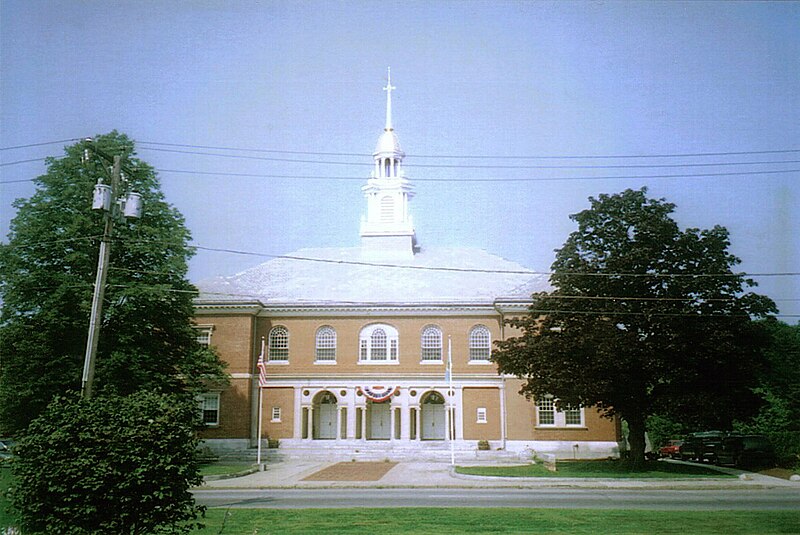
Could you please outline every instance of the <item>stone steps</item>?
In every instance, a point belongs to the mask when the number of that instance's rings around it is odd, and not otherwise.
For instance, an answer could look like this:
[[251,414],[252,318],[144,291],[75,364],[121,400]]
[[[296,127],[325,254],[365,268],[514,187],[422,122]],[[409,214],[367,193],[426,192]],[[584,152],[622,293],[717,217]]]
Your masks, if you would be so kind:
[[[262,448],[262,459],[266,462],[282,460],[311,460],[323,462],[355,461],[436,461],[449,462],[451,457],[450,444],[441,442],[419,442],[411,444],[399,444],[386,441],[354,441],[346,443],[320,440],[314,441],[282,441],[279,448]],[[530,454],[500,450],[478,450],[474,441],[456,443],[454,450],[456,459],[460,462],[530,462]],[[257,449],[249,449],[226,452],[220,455],[220,461],[256,461]]]

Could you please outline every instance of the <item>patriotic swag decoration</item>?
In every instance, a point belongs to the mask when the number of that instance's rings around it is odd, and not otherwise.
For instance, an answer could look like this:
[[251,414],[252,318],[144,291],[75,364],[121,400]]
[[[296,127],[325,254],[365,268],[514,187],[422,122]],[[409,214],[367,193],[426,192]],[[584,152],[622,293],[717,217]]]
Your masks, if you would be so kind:
[[380,403],[390,398],[400,388],[397,386],[393,387],[375,386],[368,387],[364,386],[358,389],[371,401]]

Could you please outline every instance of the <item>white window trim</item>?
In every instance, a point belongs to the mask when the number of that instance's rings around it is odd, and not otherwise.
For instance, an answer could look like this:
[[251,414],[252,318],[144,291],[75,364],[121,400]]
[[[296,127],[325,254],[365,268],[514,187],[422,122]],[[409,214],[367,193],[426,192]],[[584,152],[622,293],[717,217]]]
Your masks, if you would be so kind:
[[476,411],[476,424],[487,424],[488,420],[487,409],[484,407],[478,407]]
[[[282,325],[276,325],[269,331],[267,343],[267,364],[289,364],[290,340],[290,334],[288,328]],[[280,329],[286,332],[286,359],[273,358],[272,353],[274,349],[284,349],[282,348],[272,348],[273,337],[273,333]]]
[[[433,363],[438,364],[443,362],[443,354],[444,350],[443,345],[443,336],[442,329],[437,325],[426,325],[422,330],[420,337],[420,364],[426,364]],[[426,349],[437,349],[437,347],[425,347],[425,334],[430,330],[435,331],[438,336],[438,358],[434,359],[426,359],[423,355]]]
[[[198,403],[202,421],[206,427],[218,427],[220,424],[220,413],[221,411],[220,392],[207,392],[197,396]],[[205,404],[207,399],[216,399],[216,421],[212,422],[205,422]]]
[[539,404],[536,404],[536,427],[541,428],[585,428],[585,412],[583,407],[579,407],[580,415],[580,423],[576,424],[570,424],[566,423],[566,411],[558,410],[555,405],[555,400],[553,400],[554,423],[550,424],[541,424]]
[[[329,325],[323,325],[317,329],[315,335],[314,364],[325,365],[335,365],[337,361],[337,352],[338,338],[336,330]],[[333,359],[319,359],[319,349],[332,349],[328,347],[320,348],[319,344],[320,340],[319,337],[322,330],[329,330],[333,332]]]
[[192,326],[197,334],[196,339],[202,334],[207,334],[208,340],[207,344],[197,340],[203,347],[211,347],[212,343],[212,337],[214,329],[214,324],[196,324]]
[[[283,420],[281,420],[282,416],[282,408],[280,407],[272,407],[271,414],[271,418],[270,422],[273,423],[279,423]],[[277,419],[276,416],[276,409],[277,411]]]
[[[399,337],[399,333],[396,328],[390,325],[382,323],[377,323],[368,325],[362,328],[359,334],[358,354],[357,363],[360,365],[399,365],[400,356]],[[377,329],[382,329],[386,335],[386,359],[374,360],[371,358],[372,350],[372,335]],[[362,344],[366,340],[366,358],[362,358]],[[392,359],[393,348],[395,355]]]
[[[491,330],[485,325],[479,324],[473,326],[470,330],[468,336],[468,355],[467,353],[468,363],[483,364],[491,364],[492,344],[492,337]],[[485,358],[477,359],[472,359],[473,341],[473,335],[476,330],[485,330],[488,336],[488,348],[479,347],[475,347],[475,349],[488,349],[488,356]]]

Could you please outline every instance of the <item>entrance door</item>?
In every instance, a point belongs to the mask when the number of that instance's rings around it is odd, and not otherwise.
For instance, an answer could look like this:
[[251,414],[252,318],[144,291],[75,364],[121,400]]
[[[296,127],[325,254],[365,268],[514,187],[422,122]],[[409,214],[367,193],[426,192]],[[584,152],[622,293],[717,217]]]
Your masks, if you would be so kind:
[[335,397],[328,392],[324,392],[319,395],[318,404],[315,404],[314,411],[314,430],[316,439],[336,439],[337,417],[338,404]]
[[370,434],[368,438],[373,439],[388,440],[390,437],[391,427],[390,403],[370,403],[369,409],[370,415]]
[[321,404],[319,407],[319,420],[318,439],[336,439],[336,419],[337,405],[335,404]]
[[423,400],[421,410],[421,439],[426,440],[444,440],[446,431],[445,416],[445,407],[443,397],[436,392],[432,392]]

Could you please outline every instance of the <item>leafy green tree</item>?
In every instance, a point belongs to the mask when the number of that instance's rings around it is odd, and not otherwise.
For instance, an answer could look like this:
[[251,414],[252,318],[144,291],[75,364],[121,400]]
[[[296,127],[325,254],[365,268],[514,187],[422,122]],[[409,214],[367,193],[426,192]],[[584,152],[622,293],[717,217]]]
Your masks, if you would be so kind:
[[740,260],[728,252],[729,238],[725,228],[681,230],[671,216],[675,206],[662,199],[648,199],[644,188],[590,199],[591,208],[570,216],[579,226],[557,252],[551,275],[552,292],[535,294],[528,314],[509,322],[520,331],[520,336],[500,342],[493,356],[501,371],[527,379],[522,392],[535,398],[553,394],[559,406],[596,406],[606,416],[618,415],[628,423],[632,462],[644,463],[646,418],[656,413],[695,426],[729,427],[734,417],[752,408],[757,399],[751,392],[756,370],[762,366],[765,338],[762,327],[751,319],[776,311],[772,300],[743,290],[756,284],[732,269]]
[[190,489],[202,482],[197,459],[196,405],[185,397],[147,392],[139,392],[126,396],[105,396],[83,399],[74,394],[67,397],[57,397],[39,417],[31,423],[27,433],[17,444],[11,465],[15,480],[9,495],[20,526],[25,533],[56,533],[68,535],[113,534],[189,533],[205,508],[195,505]]
[[224,381],[223,366],[215,354],[199,345],[191,325],[195,288],[186,280],[190,235],[179,212],[166,203],[153,168],[136,157],[133,142],[120,133],[115,132],[95,138],[89,160],[84,162],[84,141],[65,148],[64,157],[47,159],[48,171],[36,179],[37,190],[31,198],[15,201],[17,212],[6,244],[0,245],[0,298],[3,304],[0,319],[0,433],[18,433],[47,406],[52,397],[80,387],[103,215],[91,209],[94,185],[102,178],[107,184],[108,162],[96,154],[121,155],[126,189],[142,194],[145,209],[140,220],[119,221],[114,227],[93,391],[102,394],[128,394],[140,390],[191,393],[212,381]]
[[756,416],[735,423],[736,431],[745,433],[762,434],[768,437],[775,448],[779,463],[785,466],[800,468],[800,324],[790,325],[770,318],[762,322],[769,335],[769,343],[766,351],[767,365],[760,375],[759,387],[753,391],[764,400]]

